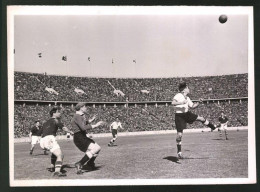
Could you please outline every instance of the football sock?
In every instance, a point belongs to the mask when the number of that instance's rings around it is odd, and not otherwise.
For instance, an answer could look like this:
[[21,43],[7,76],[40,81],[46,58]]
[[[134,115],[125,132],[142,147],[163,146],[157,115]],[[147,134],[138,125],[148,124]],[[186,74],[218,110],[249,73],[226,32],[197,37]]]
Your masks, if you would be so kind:
[[90,158],[89,159],[88,155],[86,155],[78,162],[82,165],[84,165]]
[[60,172],[62,164],[62,161],[56,161],[55,166],[55,172]]
[[177,144],[177,153],[181,152],[181,145]]
[[53,153],[51,156],[51,163],[54,167],[57,159],[57,158]]
[[94,166],[94,162],[96,158],[97,157],[92,157],[87,163],[88,165],[93,166]]

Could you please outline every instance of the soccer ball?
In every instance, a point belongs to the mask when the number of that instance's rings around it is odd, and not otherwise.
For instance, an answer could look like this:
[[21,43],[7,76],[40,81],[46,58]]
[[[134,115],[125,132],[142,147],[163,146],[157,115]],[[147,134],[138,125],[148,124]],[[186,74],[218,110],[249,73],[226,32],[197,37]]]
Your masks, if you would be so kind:
[[224,23],[226,22],[228,18],[227,17],[226,15],[220,15],[219,20],[219,22],[223,24]]

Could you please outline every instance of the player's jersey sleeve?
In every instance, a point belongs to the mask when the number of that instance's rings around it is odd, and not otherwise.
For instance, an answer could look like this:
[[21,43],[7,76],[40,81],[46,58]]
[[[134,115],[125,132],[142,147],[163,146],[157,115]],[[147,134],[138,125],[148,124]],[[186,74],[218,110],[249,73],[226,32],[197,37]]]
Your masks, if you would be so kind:
[[176,94],[173,99],[173,100],[177,100],[175,101],[180,102],[181,98],[181,94]]

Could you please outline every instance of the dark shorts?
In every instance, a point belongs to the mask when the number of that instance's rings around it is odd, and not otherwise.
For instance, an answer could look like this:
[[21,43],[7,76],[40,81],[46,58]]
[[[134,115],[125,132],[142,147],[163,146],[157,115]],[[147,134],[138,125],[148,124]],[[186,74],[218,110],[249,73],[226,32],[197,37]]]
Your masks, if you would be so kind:
[[112,129],[112,134],[114,138],[117,134],[117,129]]
[[87,137],[85,132],[76,132],[78,133],[74,133],[74,137],[73,139],[74,143],[79,149],[80,150],[83,152],[86,152],[88,148],[91,143],[95,143],[94,140],[91,139]]
[[183,132],[183,129],[186,129],[187,125],[187,123],[192,124],[197,119],[198,115],[192,113],[192,112],[189,111],[185,113],[176,113],[175,116],[175,121],[177,132]]

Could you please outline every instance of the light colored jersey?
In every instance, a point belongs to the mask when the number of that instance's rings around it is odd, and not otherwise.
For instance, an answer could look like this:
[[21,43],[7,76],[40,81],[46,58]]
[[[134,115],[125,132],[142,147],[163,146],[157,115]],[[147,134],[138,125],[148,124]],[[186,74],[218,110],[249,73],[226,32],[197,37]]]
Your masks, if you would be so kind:
[[179,105],[175,105],[174,108],[176,113],[183,113],[188,112],[189,107],[192,107],[193,106],[193,102],[191,101],[189,97],[186,97],[186,100],[185,97],[183,94],[179,93],[175,95],[173,99],[174,100],[176,100],[178,102],[184,102],[182,101],[187,100],[187,103],[185,104]]
[[116,129],[116,131],[119,127],[122,128],[122,126],[120,122],[116,122],[116,121],[112,123],[110,127],[112,127],[112,129]]

